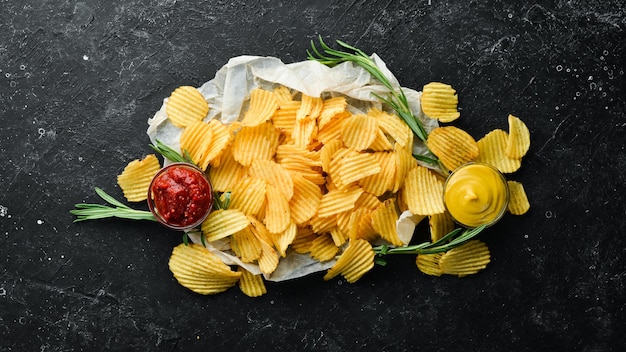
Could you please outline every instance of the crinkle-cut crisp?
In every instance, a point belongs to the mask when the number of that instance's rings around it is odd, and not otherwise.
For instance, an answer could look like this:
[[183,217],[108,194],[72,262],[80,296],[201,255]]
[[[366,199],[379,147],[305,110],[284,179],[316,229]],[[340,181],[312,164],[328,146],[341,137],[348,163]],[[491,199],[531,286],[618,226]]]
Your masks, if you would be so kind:
[[362,239],[358,239],[354,240],[350,240],[349,245],[336,262],[327,272],[324,277],[324,280],[329,280],[340,274],[350,283],[354,283],[373,268],[374,262],[375,254],[370,243]]
[[149,154],[142,160],[133,160],[128,164],[117,178],[118,184],[122,190],[126,199],[130,202],[137,202],[146,200],[151,181],[161,168],[160,164],[157,158],[154,154]]
[[246,296],[251,297],[258,297],[263,295],[267,293],[266,287],[264,283],[262,275],[255,275],[250,272],[242,267],[239,267],[238,272],[242,273],[239,281],[239,288]]
[[494,129],[478,141],[479,157],[474,161],[489,164],[495,167],[502,173],[512,173],[518,170],[521,166],[521,159],[511,158],[506,155],[506,146],[508,142],[508,133],[501,129]]
[[165,108],[168,118],[172,124],[180,128],[184,128],[193,122],[201,120],[207,116],[209,109],[208,103],[196,88],[189,86],[182,86],[175,89],[171,94],[167,101]]
[[422,111],[429,117],[445,123],[454,121],[460,117],[460,114],[457,109],[458,101],[458,97],[455,90],[450,85],[438,82],[432,82],[424,85],[421,97],[421,103]]
[[509,135],[505,152],[506,156],[519,159],[525,156],[530,147],[530,133],[527,127],[522,120],[512,115],[508,115]]
[[526,213],[530,208],[530,204],[523,186],[522,183],[515,181],[511,181],[507,181],[510,195],[508,206],[508,210],[511,214],[516,215],[522,215]]
[[199,244],[180,244],[173,249],[169,262],[169,268],[178,282],[183,286],[197,293],[206,295],[219,293],[225,291],[236,284],[239,280],[242,274],[231,270],[231,268],[223,263],[220,258]]
[[475,160],[479,155],[479,148],[477,143],[471,135],[459,128],[453,126],[437,127],[428,135],[427,144],[428,148],[436,155],[448,170],[453,170],[462,165]]
[[421,166],[417,166],[409,171],[402,190],[403,194],[403,199],[406,203],[409,209],[413,214],[422,215],[430,215],[442,213],[446,210],[443,201],[443,181],[427,168]]
[[439,260],[439,266],[444,274],[455,275],[461,277],[476,273],[485,268],[490,261],[490,253],[488,248],[484,242],[477,240],[471,240],[462,245],[445,252]]

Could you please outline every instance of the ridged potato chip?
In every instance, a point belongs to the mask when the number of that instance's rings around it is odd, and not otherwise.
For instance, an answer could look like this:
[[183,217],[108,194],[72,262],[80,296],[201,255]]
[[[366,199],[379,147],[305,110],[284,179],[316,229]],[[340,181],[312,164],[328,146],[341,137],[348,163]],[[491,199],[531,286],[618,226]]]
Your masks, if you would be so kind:
[[343,124],[341,132],[341,137],[345,145],[355,150],[360,151],[367,150],[376,138],[379,127],[375,118],[364,114],[358,114],[347,119]]
[[380,173],[381,167],[379,162],[373,153],[358,152],[354,151],[350,151],[340,160],[338,174],[342,184],[344,185],[348,185],[361,179],[368,176]]
[[225,150],[230,144],[234,138],[234,135],[230,129],[220,121],[213,119],[208,123],[211,128],[212,132],[212,137],[211,142],[208,148],[208,152],[206,158],[212,166],[217,167],[220,163],[221,157]]
[[290,173],[281,167],[283,166],[271,160],[258,159],[252,162],[248,171],[250,176],[264,180],[268,184],[273,186],[280,190],[283,196],[288,200],[292,198],[294,191],[294,187],[293,180]]
[[117,176],[117,182],[123,192],[126,199],[130,202],[137,202],[146,200],[151,181],[161,168],[158,158],[154,154],[150,154],[141,160],[134,160],[127,164],[121,174]]
[[461,277],[476,273],[485,268],[490,261],[490,253],[485,243],[478,240],[471,240],[462,245],[445,252],[441,257],[439,261],[439,266],[441,269],[443,274],[449,274]]
[[522,120],[512,115],[508,115],[509,135],[505,152],[506,156],[519,159],[525,156],[530,147],[530,133],[527,127]]
[[274,155],[279,142],[279,133],[271,123],[263,123],[256,126],[245,126],[241,128],[235,136],[232,147],[232,152],[234,159],[244,166],[250,166],[254,160],[262,159],[265,160],[270,160]]
[[293,196],[289,202],[290,214],[296,224],[301,225],[307,222],[317,213],[322,196],[322,192],[319,186],[303,177],[298,175],[293,177]]
[[292,221],[287,227],[284,231],[278,234],[274,234],[274,243],[277,250],[281,257],[286,257],[286,251],[289,245],[294,241],[297,234],[298,229],[296,223]]
[[294,240],[291,244],[291,248],[296,252],[302,254],[309,253],[313,240],[317,238],[317,234],[309,227],[298,227],[298,231]]
[[242,122],[242,126],[256,126],[269,120],[272,116],[279,106],[275,96],[273,92],[266,90],[257,88],[252,90],[250,93],[249,108],[244,115]]
[[411,212],[418,215],[430,215],[442,213],[446,210],[443,201],[443,181],[427,168],[421,166],[417,166],[409,171],[403,187],[403,198]]
[[498,169],[501,173],[512,173],[518,170],[521,165],[521,159],[511,158],[506,155],[506,148],[509,138],[508,133],[500,129],[495,129],[487,134],[477,142],[479,149],[479,155],[476,161],[492,165]]
[[361,194],[364,192],[363,189],[357,186],[353,186],[348,188],[340,190],[332,190],[322,196],[317,216],[322,217],[326,217],[337,214],[341,212],[353,209],[355,203]]
[[209,168],[209,179],[210,177],[212,187],[214,191],[223,192],[229,191],[246,176],[246,169],[234,159],[230,148],[227,148],[220,157],[220,165]]
[[477,143],[471,135],[459,128],[452,126],[438,127],[431,131],[426,142],[428,147],[440,160],[448,170],[453,170],[462,165],[475,160],[479,155],[479,148]]
[[347,102],[345,97],[339,96],[324,100],[321,110],[317,119],[318,128],[322,128],[336,116],[341,113],[345,112],[347,106]]
[[[380,171],[363,177],[358,180],[358,184],[366,191],[376,196],[382,196],[384,193],[393,189],[395,183],[396,171],[396,157],[395,153],[389,152],[378,152],[372,153],[380,167]],[[344,180],[343,176],[341,180]]]
[[287,101],[285,102],[280,102],[277,109],[274,113],[271,119],[273,126],[286,136],[291,136],[293,132],[296,121],[296,115],[298,110],[300,109],[301,103],[300,101]]
[[285,230],[290,223],[290,210],[288,200],[277,186],[266,184],[266,205],[265,224],[268,230],[272,233],[279,233]]
[[369,109],[368,115],[375,117],[382,131],[391,137],[395,142],[401,146],[406,146],[411,140],[412,132],[406,123],[405,123],[396,115],[385,112],[378,109]]
[[213,241],[227,237],[249,226],[250,222],[244,213],[235,209],[218,209],[212,211],[207,218],[201,225],[201,230],[206,237],[207,241]]
[[396,227],[396,222],[398,218],[398,214],[396,208],[394,199],[391,198],[384,201],[377,209],[372,212],[372,227],[381,237],[396,247],[404,245],[404,243],[399,239]]
[[394,151],[396,167],[395,177],[392,192],[396,193],[400,189],[403,187],[407,175],[409,171],[418,165],[415,158],[412,156],[411,152],[406,150],[403,148],[396,148]]
[[273,89],[273,91],[277,101],[279,104],[290,101],[293,101],[293,96],[289,88],[285,86],[281,85],[280,85]]
[[166,112],[171,123],[178,127],[183,128],[196,121],[202,120],[207,114],[209,110],[209,107],[207,102],[202,95],[196,88],[189,86],[182,86],[175,89],[171,94],[165,106]]
[[275,271],[278,265],[279,261],[279,254],[270,244],[262,240],[260,242],[262,249],[261,255],[258,261],[259,268],[261,272],[267,275],[271,274]]
[[375,254],[370,243],[362,239],[358,239],[356,240],[351,240],[348,246],[338,259],[336,263],[328,270],[324,277],[324,280],[329,280],[340,274],[350,283],[354,283],[373,268],[374,262]]
[[333,239],[330,234],[321,234],[316,238],[312,241],[310,249],[310,255],[315,259],[321,262],[327,261],[333,259],[339,250],[339,249],[335,244]]
[[454,220],[447,211],[442,213],[430,215],[429,218],[429,224],[431,241],[435,242],[437,241],[450,232],[454,230],[455,226]]
[[522,183],[515,181],[507,181],[510,193],[510,197],[508,206],[508,210],[511,214],[516,215],[522,215],[526,213],[530,208],[530,204],[523,186]]
[[261,211],[265,205],[266,199],[266,183],[261,179],[254,177],[246,177],[232,187],[231,192],[231,199],[229,209],[236,209],[249,216],[257,216]]
[[322,127],[319,128],[317,134],[317,139],[325,145],[337,140],[341,140],[342,133],[343,127],[346,121],[350,120],[352,115],[349,113],[346,113],[337,115]]
[[255,275],[251,273],[247,270],[242,267],[238,267],[238,271],[241,275],[239,281],[239,288],[246,296],[251,297],[259,297],[268,292],[264,283],[262,275]]
[[180,146],[184,153],[189,154],[193,162],[203,170],[206,170],[209,162],[208,155],[213,135],[213,131],[209,124],[202,121],[193,121],[184,128],[180,138]]
[[418,268],[422,273],[433,276],[441,276],[443,273],[439,266],[439,262],[444,253],[436,253],[434,254],[421,254],[417,255],[416,260],[416,264]]
[[214,294],[222,292],[237,284],[242,274],[241,273],[232,271],[230,267],[222,262],[220,258],[199,244],[180,244],[173,249],[168,265],[170,270],[178,282],[183,286],[197,293],[205,295]]
[[230,241],[231,247],[234,253],[245,263],[251,263],[258,260],[260,257],[262,249],[261,245],[249,226],[242,230],[233,234]]
[[422,111],[429,117],[445,123],[454,121],[460,117],[460,114],[457,109],[458,101],[458,97],[455,90],[450,85],[438,82],[432,82],[427,84],[423,87],[422,94],[420,99]]

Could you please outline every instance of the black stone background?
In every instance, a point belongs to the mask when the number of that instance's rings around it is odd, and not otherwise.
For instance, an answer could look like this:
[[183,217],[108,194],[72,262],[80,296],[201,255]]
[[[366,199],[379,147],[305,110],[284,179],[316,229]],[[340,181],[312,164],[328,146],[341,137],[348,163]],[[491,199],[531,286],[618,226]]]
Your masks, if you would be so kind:
[[[626,91],[624,81],[626,45],[626,6],[622,0],[521,1],[208,1],[158,0],[0,1],[0,351],[95,351],[296,350],[301,351],[410,350],[439,351],[618,351],[625,347],[625,169]],[[321,273],[284,283],[268,283],[268,295],[251,300],[236,288],[215,296],[200,296],[178,285],[166,266],[172,248],[181,242],[181,236],[152,223],[106,220],[74,224],[69,211],[76,202],[99,202],[92,188],[99,186],[121,199],[115,177],[129,161],[149,153],[146,122],[176,86],[203,84],[231,57],[245,54],[280,57],[285,63],[305,60],[309,42],[319,34],[329,43],[338,38],[381,56],[403,84],[419,90],[428,81],[445,81],[458,89],[462,117],[456,124],[478,139],[495,127],[506,129],[509,112],[524,119],[532,134],[532,146],[520,170],[508,178],[523,182],[533,207],[524,217],[509,216],[480,236],[491,249],[492,261],[482,273],[466,278],[425,276],[416,270],[413,256],[394,257],[352,285],[339,278],[325,283]]]

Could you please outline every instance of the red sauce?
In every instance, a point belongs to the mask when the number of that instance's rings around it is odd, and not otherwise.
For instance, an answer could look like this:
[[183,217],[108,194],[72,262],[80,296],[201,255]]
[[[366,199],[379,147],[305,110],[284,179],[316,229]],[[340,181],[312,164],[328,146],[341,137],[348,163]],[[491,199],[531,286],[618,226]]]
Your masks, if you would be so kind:
[[160,216],[165,224],[173,227],[182,228],[194,225],[203,220],[209,212],[212,205],[212,191],[210,183],[201,171],[188,165],[182,164],[174,164],[163,169],[153,180],[150,188],[151,198],[153,202],[157,217]]

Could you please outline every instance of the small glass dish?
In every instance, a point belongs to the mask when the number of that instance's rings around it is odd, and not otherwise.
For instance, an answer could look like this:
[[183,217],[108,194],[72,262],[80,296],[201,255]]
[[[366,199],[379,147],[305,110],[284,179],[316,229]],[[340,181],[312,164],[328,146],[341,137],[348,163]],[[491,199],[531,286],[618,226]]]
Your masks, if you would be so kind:
[[491,226],[498,222],[507,211],[510,195],[507,180],[499,170],[491,165],[483,163],[471,162],[458,167],[449,175],[444,184],[444,206],[455,222],[462,226],[469,228],[474,228],[482,225]]
[[170,164],[162,168],[153,178],[150,184],[147,197],[148,207],[158,222],[170,229],[183,231],[197,227],[206,219],[212,210],[213,198],[212,186],[204,171],[189,163],[178,162]]

